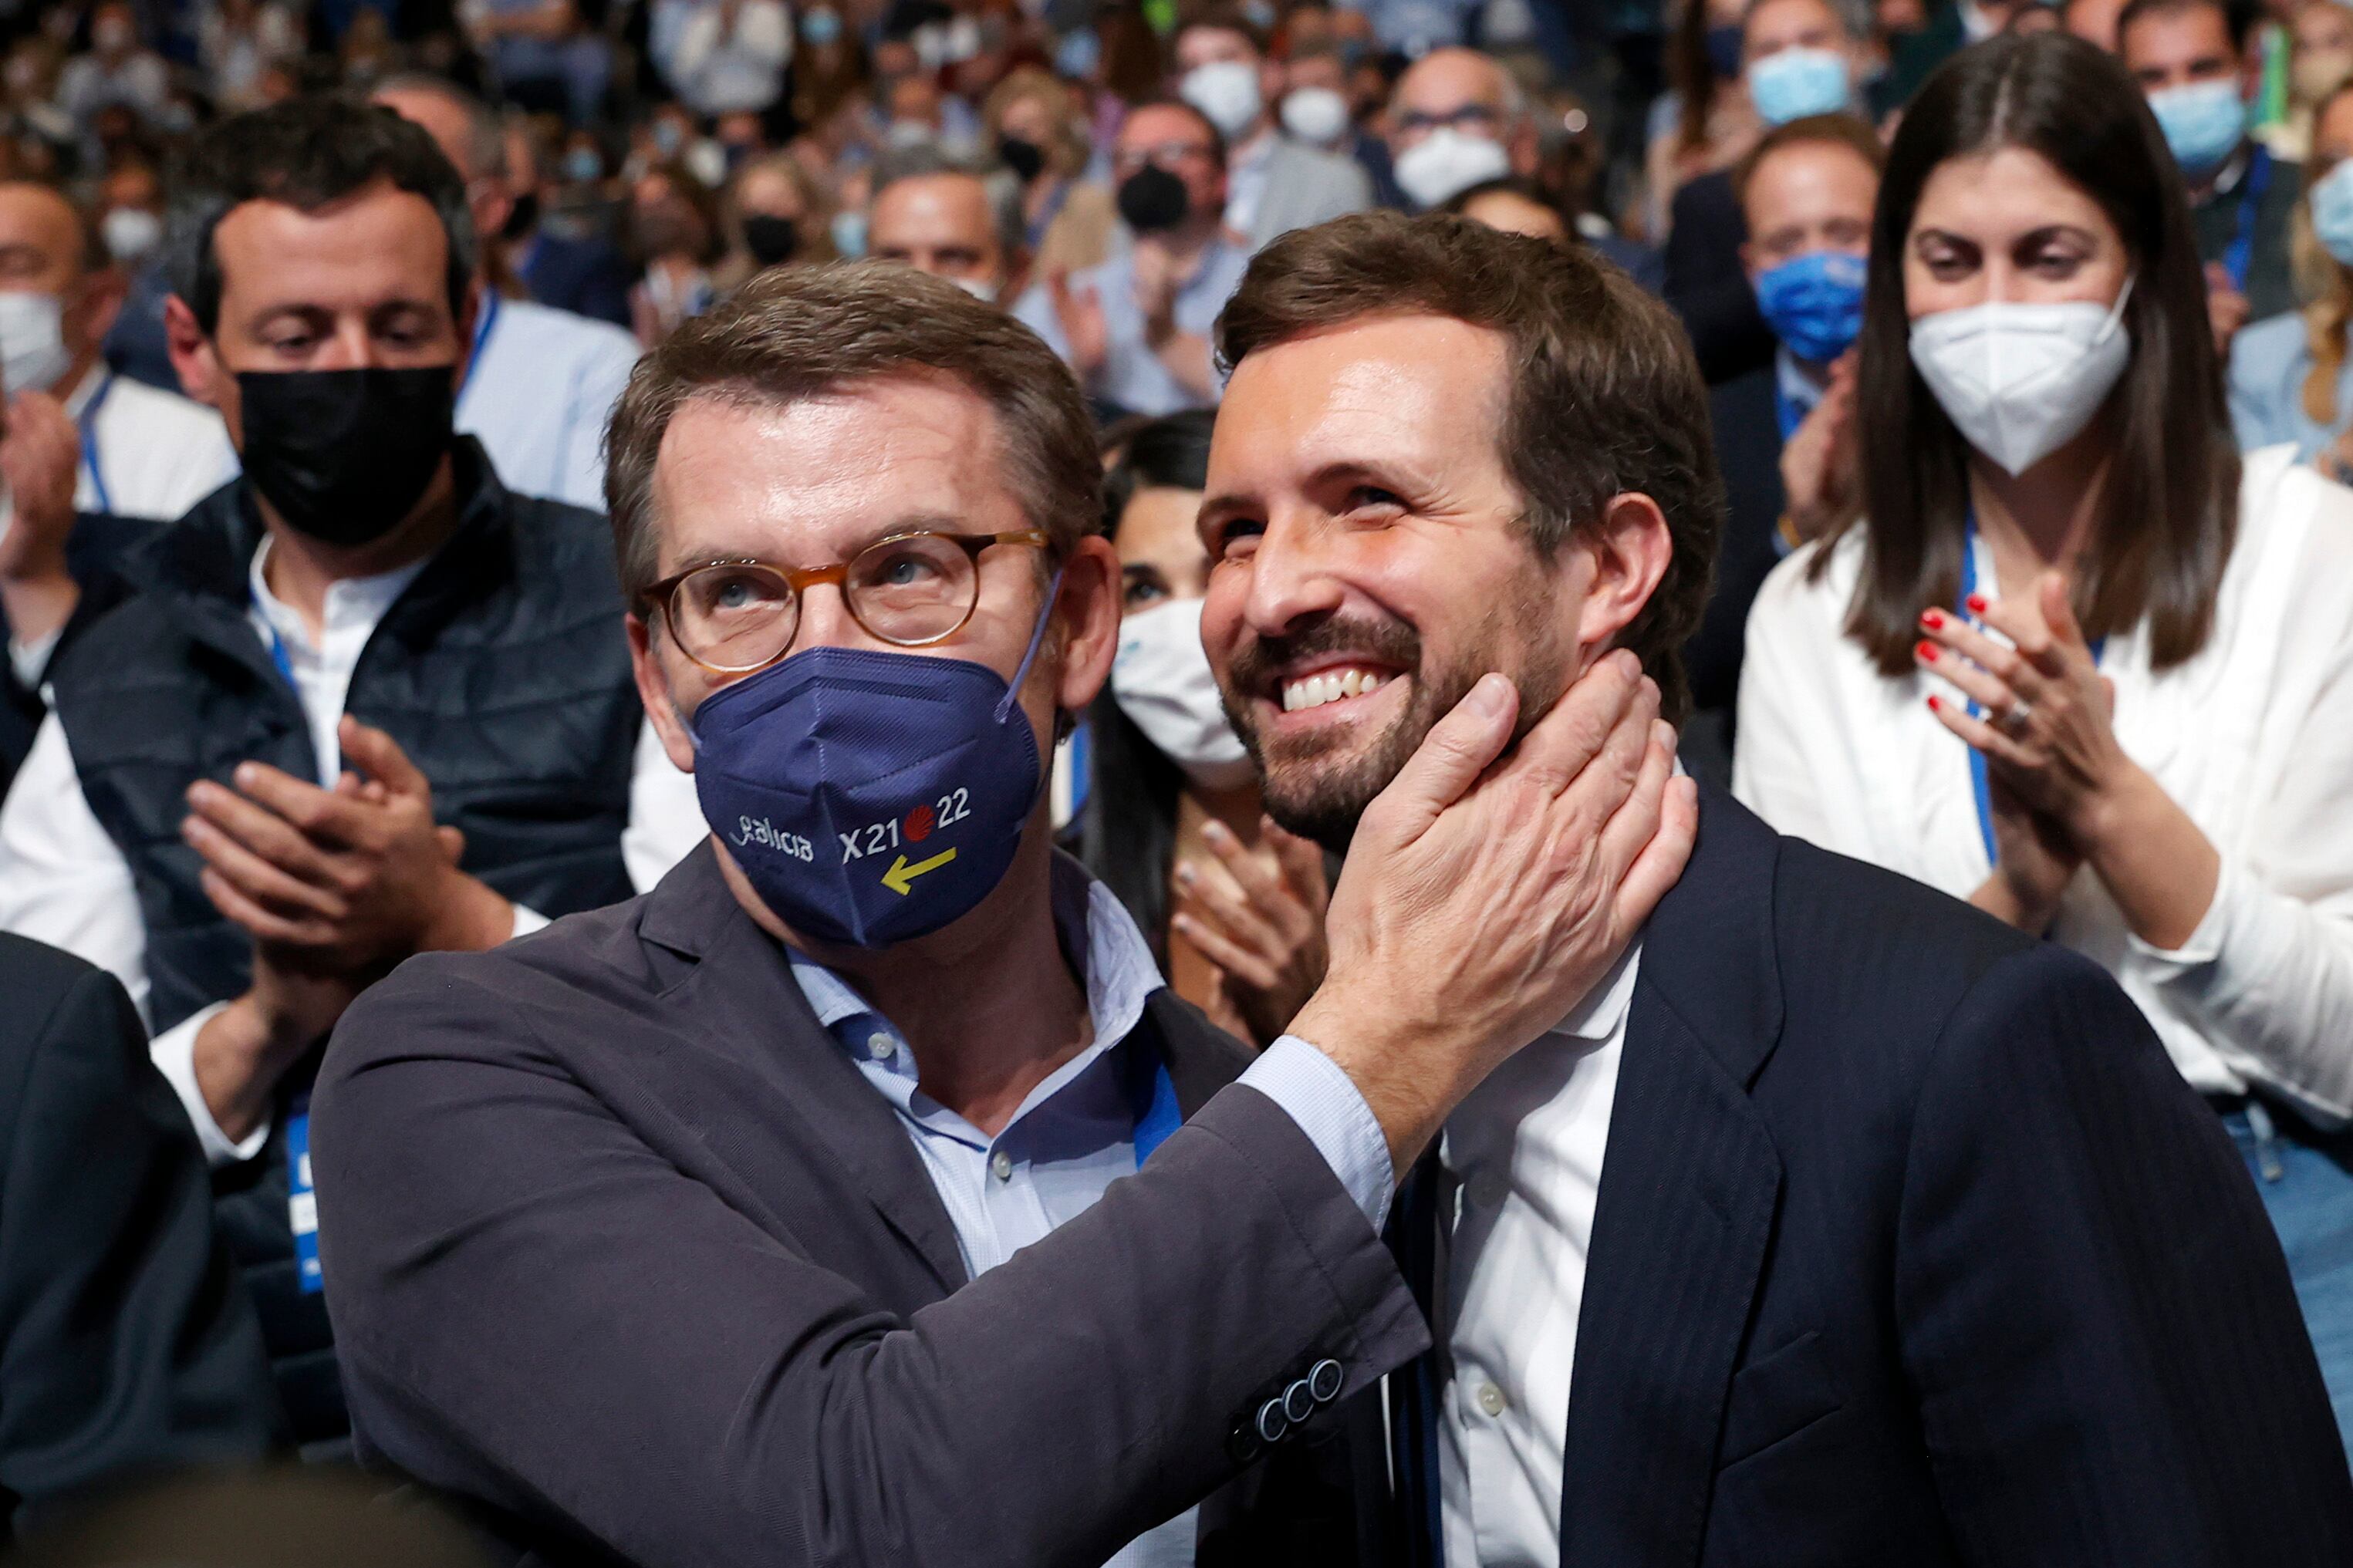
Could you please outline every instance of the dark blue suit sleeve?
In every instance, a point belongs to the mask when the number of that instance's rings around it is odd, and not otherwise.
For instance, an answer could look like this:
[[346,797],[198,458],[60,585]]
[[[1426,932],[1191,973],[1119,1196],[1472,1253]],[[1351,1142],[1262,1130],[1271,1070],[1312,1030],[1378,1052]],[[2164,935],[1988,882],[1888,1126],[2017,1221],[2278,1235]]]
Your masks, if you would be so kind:
[[1255,1393],[1319,1354],[1343,1361],[1351,1392],[1419,1352],[1428,1336],[1388,1253],[1303,1132],[1272,1102],[1241,1086],[1227,1089],[1092,1208],[976,1280],[903,1321],[661,1156],[532,1038],[527,1009],[420,961],[364,996],[341,1024],[312,1103],[324,1271],[348,1386],[369,1443],[406,1471],[649,1568],[877,1564],[1090,1568],[1235,1473],[1231,1426]]
[[1908,1156],[1898,1239],[1897,1304],[1905,1363],[1916,1389],[1937,1489],[1966,1562],[2008,1565],[2341,1564],[2353,1561],[2353,1485],[2280,1250],[2244,1168],[2212,1112],[2180,1079],[2134,1004],[2090,962],[2046,943],[1996,963],[1946,1023],[1921,1089]]
[[37,1526],[45,1507],[76,1493],[145,1471],[257,1458],[269,1447],[280,1424],[261,1340],[245,1291],[214,1237],[207,1173],[184,1110],[148,1059],[145,1033],[120,985],[108,974],[12,938],[0,944],[0,994],[9,998],[0,1058],[17,1077],[6,1086],[5,1160],[0,1184],[0,1486],[20,1500],[17,1527]]

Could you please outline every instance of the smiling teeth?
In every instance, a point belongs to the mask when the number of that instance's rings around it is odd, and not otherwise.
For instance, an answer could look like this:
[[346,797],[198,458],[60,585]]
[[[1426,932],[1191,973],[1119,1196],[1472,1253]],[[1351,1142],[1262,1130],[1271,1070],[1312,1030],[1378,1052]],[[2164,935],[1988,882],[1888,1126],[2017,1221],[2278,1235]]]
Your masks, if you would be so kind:
[[1283,685],[1282,704],[1286,712],[1308,709],[1373,692],[1387,682],[1389,678],[1375,671],[1357,668],[1330,670]]

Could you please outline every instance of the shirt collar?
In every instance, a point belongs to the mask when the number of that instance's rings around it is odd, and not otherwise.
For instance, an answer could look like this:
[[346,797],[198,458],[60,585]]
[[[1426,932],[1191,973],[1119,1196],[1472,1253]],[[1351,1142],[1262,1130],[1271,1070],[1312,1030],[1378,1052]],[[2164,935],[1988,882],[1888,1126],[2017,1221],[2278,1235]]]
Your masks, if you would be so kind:
[[1630,944],[1613,968],[1551,1032],[1596,1044],[1605,1042],[1617,1034],[1630,1008],[1642,944],[1639,939]]
[[[424,558],[381,574],[339,580],[329,586],[322,625],[334,626],[348,623],[375,626],[427,563]],[[248,576],[252,606],[288,646],[310,649],[310,640],[300,615],[273,594],[266,583],[266,561],[273,542],[266,533],[250,561]]]
[[68,416],[79,423],[99,389],[112,373],[101,357],[96,360],[64,401],[63,407]]
[[1786,345],[1777,348],[1775,364],[1777,386],[1783,398],[1802,414],[1810,413],[1819,403],[1827,390],[1809,377]]

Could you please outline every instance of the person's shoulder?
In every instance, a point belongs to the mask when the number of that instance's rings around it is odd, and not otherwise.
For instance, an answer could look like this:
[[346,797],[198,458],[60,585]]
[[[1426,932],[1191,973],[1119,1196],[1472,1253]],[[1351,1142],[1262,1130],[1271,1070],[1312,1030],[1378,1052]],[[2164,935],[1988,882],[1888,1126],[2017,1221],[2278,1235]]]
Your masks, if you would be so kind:
[[0,1039],[36,1030],[78,986],[103,987],[105,973],[86,961],[52,945],[11,933],[0,932],[0,994],[9,997],[8,1012],[15,1024],[0,1030]]
[[1278,132],[1270,165],[1271,171],[1280,170],[1284,177],[1303,176],[1335,183],[1351,183],[1365,178],[1363,167],[1351,157],[1317,148]]
[[500,318],[514,331],[517,347],[529,347],[533,367],[543,374],[546,355],[556,354],[574,362],[614,362],[634,366],[642,348],[631,334],[614,324],[530,300],[507,298],[499,302]]
[[1843,621],[1859,577],[1865,543],[1863,524],[1859,523],[1835,537],[1807,542],[1778,562],[1767,574],[1751,605],[1747,635],[1754,641],[1760,634],[1843,640]]
[[106,392],[100,417],[132,429],[145,440],[195,437],[227,443],[226,425],[216,411],[190,398],[120,374],[113,377]]
[[2241,329],[2232,341],[2228,361],[2232,379],[2242,384],[2252,382],[2268,384],[2299,384],[2311,363],[2307,326],[2301,313],[2288,312],[2257,321]]

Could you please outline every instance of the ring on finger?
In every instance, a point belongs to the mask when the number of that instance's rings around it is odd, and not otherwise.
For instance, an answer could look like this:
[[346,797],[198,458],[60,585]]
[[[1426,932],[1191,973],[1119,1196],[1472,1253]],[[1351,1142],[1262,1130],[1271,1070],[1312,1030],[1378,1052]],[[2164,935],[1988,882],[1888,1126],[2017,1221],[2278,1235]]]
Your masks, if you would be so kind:
[[2024,735],[2031,718],[2032,709],[2031,703],[2022,698],[2015,698],[2000,716],[2000,726],[2006,733],[2013,737]]

